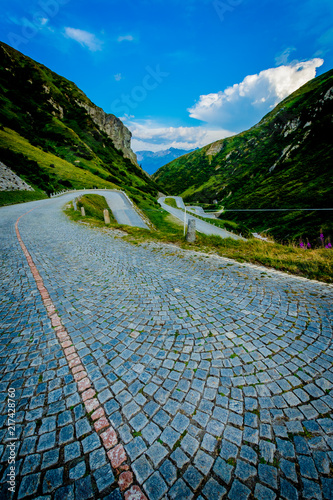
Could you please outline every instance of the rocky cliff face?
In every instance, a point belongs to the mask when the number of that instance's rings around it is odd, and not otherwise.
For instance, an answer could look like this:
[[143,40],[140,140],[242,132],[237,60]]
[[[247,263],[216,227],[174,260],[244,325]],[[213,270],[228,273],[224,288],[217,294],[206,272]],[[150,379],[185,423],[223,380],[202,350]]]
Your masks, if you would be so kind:
[[135,165],[138,165],[136,154],[131,150],[131,142],[132,134],[127,127],[123,124],[121,120],[114,115],[105,113],[102,109],[96,106],[92,106],[84,102],[77,100],[76,103],[85,109],[96,125],[98,125],[112,140],[116,148],[122,151],[125,157],[130,159]]
[[[0,42],[0,67],[17,80],[22,80],[25,78],[32,88],[37,84],[39,86],[41,99],[40,106],[45,108],[49,104],[53,109],[52,114],[62,121],[66,113],[66,105],[68,101],[72,101],[73,106],[77,105],[85,109],[91,118],[98,127],[110,137],[116,149],[120,150],[123,154],[125,158],[129,158],[134,165],[138,166],[136,154],[131,150],[131,142],[132,134],[119,118],[111,114],[107,114],[103,110],[92,103],[83,92],[72,83],[52,73],[53,81],[58,87],[59,92],[55,92],[54,87],[47,84],[40,79],[41,74],[34,78],[30,78],[30,74],[27,68],[32,67],[38,72],[39,67],[45,72],[46,68],[11,48]],[[18,56],[20,60],[20,64],[18,66]]]
[[17,175],[9,168],[0,161],[0,191],[34,191],[34,189],[30,186]]

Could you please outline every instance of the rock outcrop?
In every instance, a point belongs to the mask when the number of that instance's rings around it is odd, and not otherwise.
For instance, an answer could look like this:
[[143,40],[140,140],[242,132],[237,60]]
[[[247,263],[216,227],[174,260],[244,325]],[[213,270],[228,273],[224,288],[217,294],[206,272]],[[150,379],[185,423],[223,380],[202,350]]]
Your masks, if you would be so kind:
[[[73,83],[51,72],[45,67],[41,65],[1,42],[0,43],[0,59],[4,58],[7,61],[3,68],[18,81],[26,80],[31,86],[31,92],[37,91],[34,87],[40,85],[40,96],[44,98],[45,102],[40,99],[39,106],[44,109],[52,107],[52,114],[63,121],[64,117],[68,111],[68,101],[75,106],[83,107],[97,126],[108,135],[112,141],[115,148],[121,152],[125,158],[129,158],[135,166],[139,166],[136,155],[131,148],[131,142],[132,134],[119,118],[112,114],[107,114],[100,108],[92,103],[88,97]],[[46,71],[52,84],[47,83],[42,81]],[[17,65],[17,58],[24,62],[23,67]],[[30,70],[34,71],[33,78],[28,78],[28,75],[32,74]]]
[[19,190],[22,191],[34,191],[34,189],[13,172],[10,168],[6,167],[1,161],[0,164],[0,191],[15,191]]
[[131,142],[132,134],[119,118],[114,115],[105,113],[102,109],[96,106],[91,106],[84,102],[76,100],[77,104],[85,109],[96,125],[98,125],[111,139],[115,147],[123,152],[124,156],[130,159],[134,164],[138,166],[136,154],[131,150]]
[[206,152],[206,156],[215,155],[221,152],[225,146],[224,141],[219,140],[211,144],[211,145],[207,151]]

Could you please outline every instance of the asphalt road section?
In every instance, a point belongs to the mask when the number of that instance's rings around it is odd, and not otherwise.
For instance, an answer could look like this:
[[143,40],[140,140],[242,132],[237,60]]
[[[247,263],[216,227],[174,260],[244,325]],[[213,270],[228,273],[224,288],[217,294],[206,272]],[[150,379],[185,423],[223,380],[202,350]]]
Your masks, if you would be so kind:
[[[196,230],[201,233],[208,235],[215,235],[219,236],[223,238],[231,238],[237,240],[241,240],[245,241],[245,238],[242,237],[218,227],[201,220],[194,216],[186,212],[186,221],[191,218],[196,219]],[[173,198],[176,200],[177,206],[181,206],[182,202],[180,197],[173,197],[169,196],[167,197],[161,197],[158,201],[163,209],[167,211],[174,216],[180,220],[184,221],[185,214],[182,210],[174,208],[170,206],[165,203],[165,198]],[[184,208],[186,206],[183,204]]]

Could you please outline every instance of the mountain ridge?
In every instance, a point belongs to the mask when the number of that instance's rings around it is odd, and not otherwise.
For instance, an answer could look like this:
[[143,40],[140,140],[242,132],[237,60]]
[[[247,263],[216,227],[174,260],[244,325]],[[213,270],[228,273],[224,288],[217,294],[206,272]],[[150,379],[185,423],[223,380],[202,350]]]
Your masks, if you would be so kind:
[[194,150],[184,150],[171,147],[165,150],[154,152],[148,150],[138,151],[136,153],[138,161],[141,165],[144,170],[151,175],[155,173],[157,169],[173,160],[190,152]]
[[[92,102],[76,84],[63,77],[4,43],[0,41],[0,160],[27,182],[49,193],[63,188],[102,187],[132,189],[134,195],[136,190],[154,197],[158,190],[157,186],[139,166],[130,145],[132,134],[118,117],[106,113]],[[31,166],[26,168],[25,163]]]
[[[181,195],[186,202],[197,202],[209,204],[216,200],[227,209],[284,208],[328,208],[332,194],[331,186],[333,149],[331,140],[333,129],[332,119],[333,103],[333,69],[307,83],[280,103],[257,124],[248,130],[234,136],[217,141],[171,162],[157,171],[153,178],[160,184],[162,189],[170,194]],[[317,234],[321,228],[332,232],[332,225],[327,214],[296,214],[283,217],[275,215],[235,214],[229,212],[234,220],[238,220],[253,226],[258,232],[269,228],[272,235],[280,239],[310,235],[314,237],[315,230],[310,228],[311,224],[316,225]]]

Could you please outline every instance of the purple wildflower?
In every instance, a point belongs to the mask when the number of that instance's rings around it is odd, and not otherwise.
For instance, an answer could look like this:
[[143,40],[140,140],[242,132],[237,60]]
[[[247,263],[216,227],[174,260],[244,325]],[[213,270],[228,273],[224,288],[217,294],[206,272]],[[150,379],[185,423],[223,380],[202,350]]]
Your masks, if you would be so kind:
[[320,240],[321,238],[323,241],[324,237],[324,236],[321,232],[320,236]]
[[307,248],[310,249],[311,247],[311,245],[309,241],[307,244]]
[[332,244],[330,242],[324,247],[327,249],[328,249],[332,248]]
[[299,246],[301,247],[299,248],[304,248],[304,244],[301,240]]

